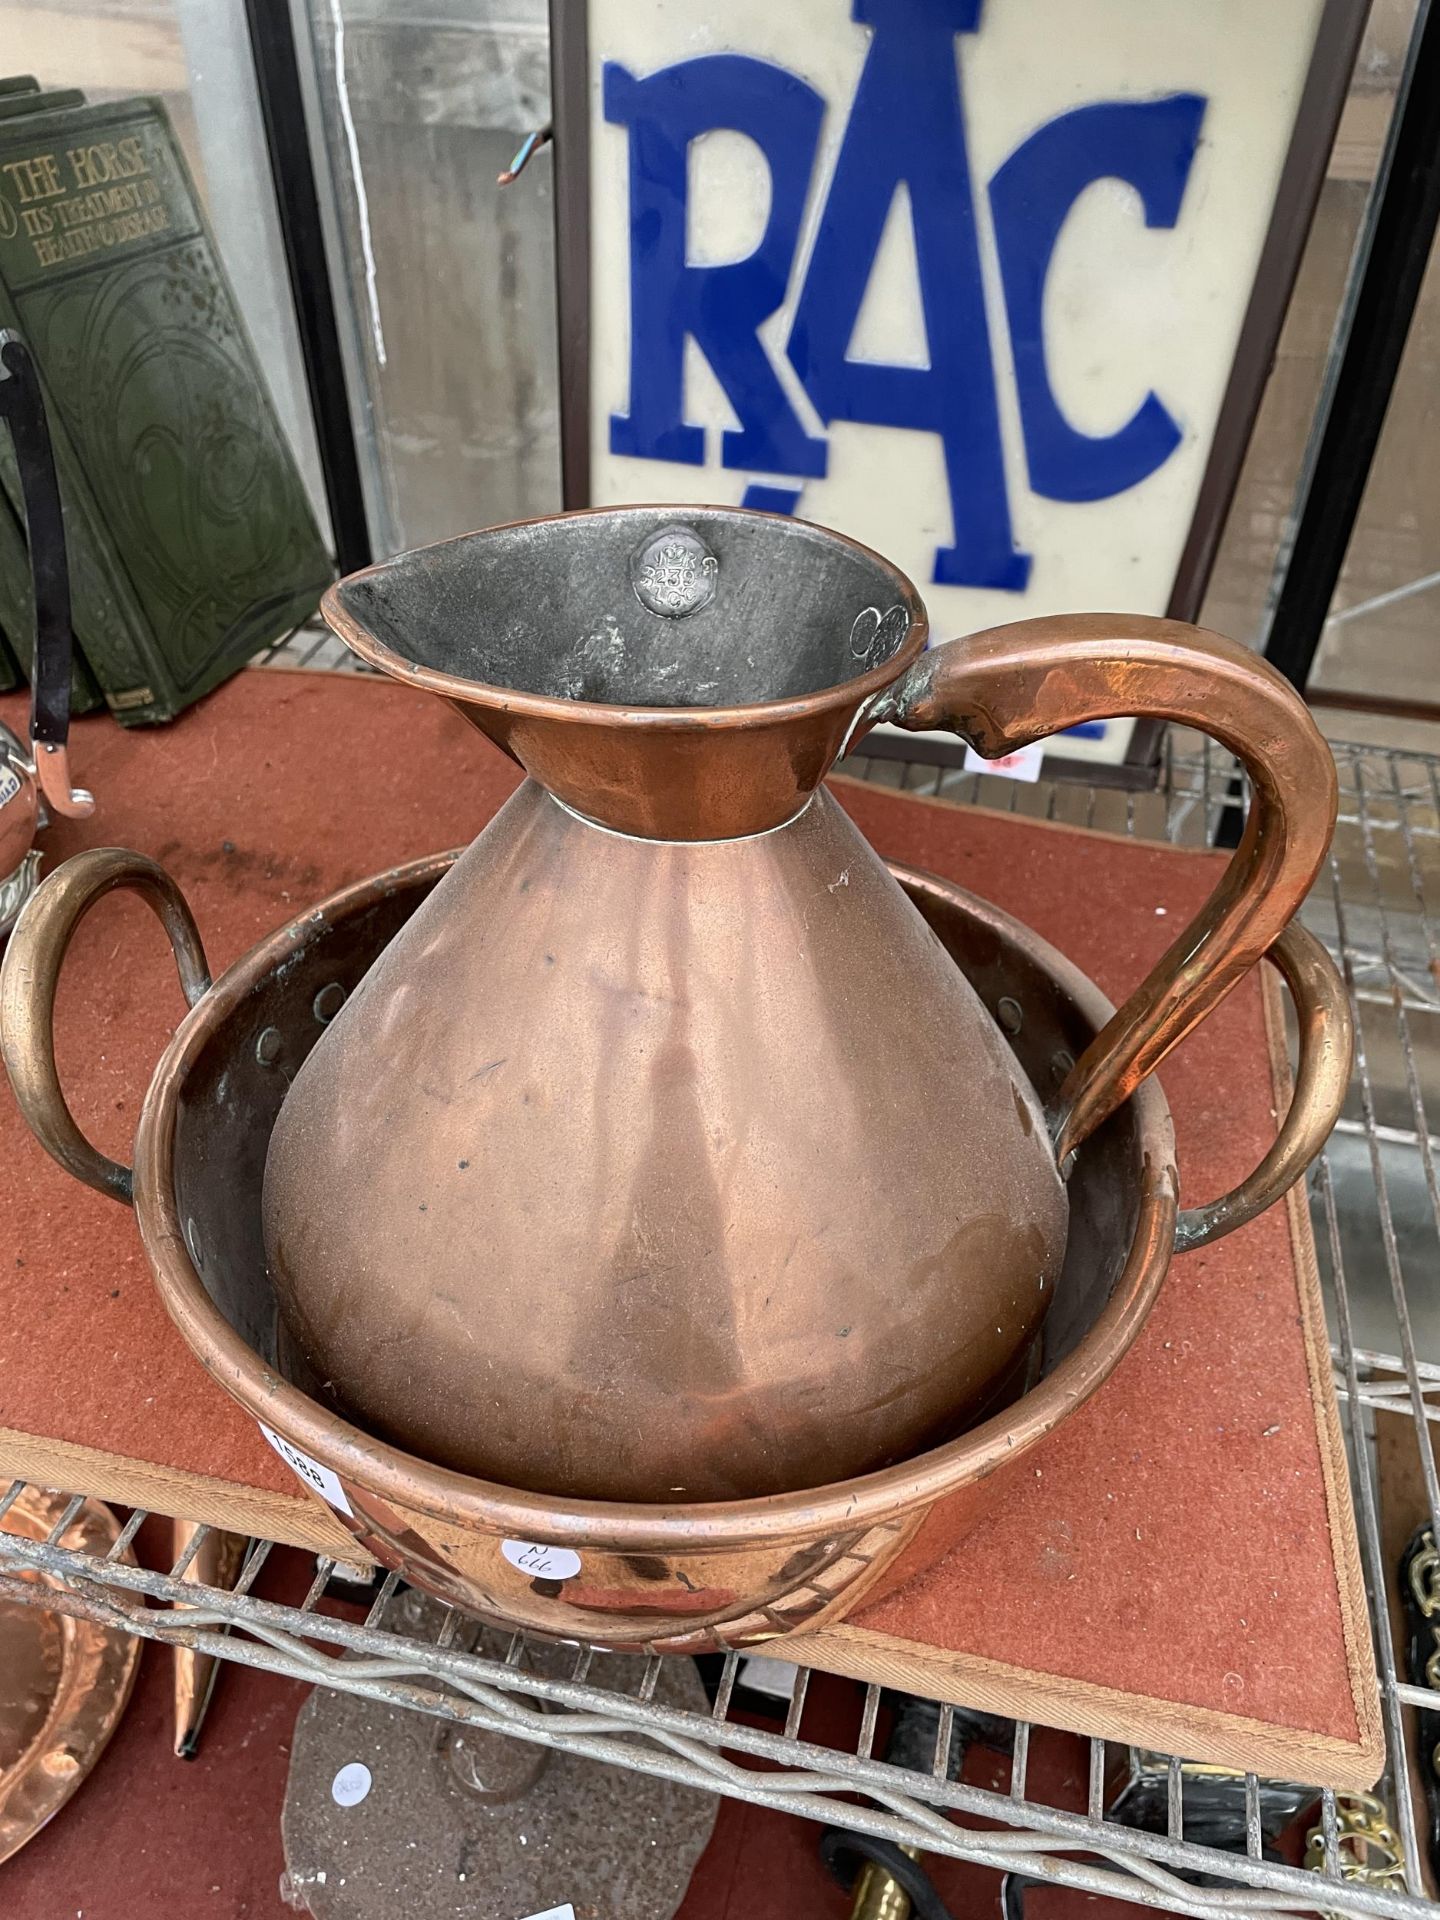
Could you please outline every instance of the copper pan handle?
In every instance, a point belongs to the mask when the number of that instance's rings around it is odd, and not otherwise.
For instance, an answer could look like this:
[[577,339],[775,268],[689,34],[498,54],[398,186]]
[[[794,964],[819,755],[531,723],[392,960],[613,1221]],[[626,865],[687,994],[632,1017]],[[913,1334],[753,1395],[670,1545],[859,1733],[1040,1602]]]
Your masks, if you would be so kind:
[[1343,981],[1323,945],[1298,922],[1291,923],[1267,955],[1285,980],[1298,1015],[1299,1058],[1291,1105],[1275,1141],[1255,1170],[1230,1193],[1204,1206],[1180,1212],[1174,1242],[1177,1253],[1205,1245],[1232,1232],[1263,1211],[1294,1184],[1324,1144],[1340,1114],[1349,1083],[1354,1051],[1353,1021]]
[[169,934],[186,1002],[192,1009],[212,984],[200,936],[181,891],[162,867],[144,855],[118,848],[97,848],[72,856],[44,881],[24,907],[11,934],[0,969],[0,1047],[21,1112],[36,1137],[56,1161],[83,1183],[127,1204],[133,1200],[133,1171],[102,1154],[84,1136],[69,1110],[60,1083],[54,1052],[53,1015],[58,978],[67,948],[81,919],[102,896],[121,887],[137,892],[153,910]]
[[1039,617],[943,644],[922,656],[870,716],[914,730],[949,727],[991,759],[1087,721],[1131,715],[1156,717],[1198,728],[1237,754],[1249,775],[1253,797],[1240,844],[1210,900],[1083,1054],[1060,1090],[1052,1117],[1057,1159],[1062,1163],[1274,944],[1303,900],[1328,848],[1336,814],[1337,786],[1333,757],[1298,694],[1260,658],[1229,639],[1176,621],[1130,614]]

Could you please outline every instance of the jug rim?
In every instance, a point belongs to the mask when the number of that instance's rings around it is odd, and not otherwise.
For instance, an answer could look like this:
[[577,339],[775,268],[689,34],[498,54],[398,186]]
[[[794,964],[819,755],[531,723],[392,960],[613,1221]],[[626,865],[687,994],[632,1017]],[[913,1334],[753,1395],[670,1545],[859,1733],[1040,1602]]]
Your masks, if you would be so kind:
[[[496,523],[405,550],[333,581],[321,597],[320,613],[331,630],[358,657],[397,681],[467,705],[486,707],[522,718],[564,720],[584,725],[678,731],[775,726],[810,720],[833,709],[863,708],[870,698],[898,680],[927,648],[930,622],[923,598],[907,574],[884,555],[850,535],[820,523],[764,510],[711,502],[646,501],[576,509]],[[832,543],[873,564],[889,577],[908,614],[908,631],[891,657],[864,672],[804,694],[725,705],[634,705],[532,692],[474,678],[410,660],[373,634],[343,601],[343,590],[384,575],[401,562],[486,536],[565,522],[658,514],[694,513],[746,521],[768,521],[801,528],[820,543]]]

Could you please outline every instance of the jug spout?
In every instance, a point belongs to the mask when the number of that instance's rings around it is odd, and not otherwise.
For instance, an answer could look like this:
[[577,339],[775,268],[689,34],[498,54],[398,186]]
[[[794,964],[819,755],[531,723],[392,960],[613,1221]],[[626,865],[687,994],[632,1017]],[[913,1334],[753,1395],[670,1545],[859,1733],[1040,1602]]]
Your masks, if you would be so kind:
[[680,841],[734,839],[781,826],[804,807],[864,716],[923,650],[928,622],[916,589],[895,567],[843,535],[786,517],[737,509],[668,506],[595,510],[484,530],[386,561],[342,581],[325,595],[324,617],[357,655],[398,679],[442,694],[562,803],[597,825],[642,838]]

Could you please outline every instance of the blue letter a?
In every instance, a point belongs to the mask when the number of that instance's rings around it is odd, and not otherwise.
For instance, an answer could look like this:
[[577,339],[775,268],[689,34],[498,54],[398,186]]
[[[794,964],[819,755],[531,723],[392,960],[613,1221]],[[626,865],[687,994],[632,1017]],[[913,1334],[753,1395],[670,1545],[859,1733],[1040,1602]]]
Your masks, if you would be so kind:
[[[955,35],[978,26],[980,0],[853,0],[853,18],[875,27],[786,351],[821,416],[934,432],[943,442],[954,524],[954,544],[935,553],[934,580],[944,584],[1023,590],[1030,558],[1014,550],[1008,507],[991,345],[984,307],[975,219],[958,81]],[[846,357],[892,202],[902,181],[908,186],[930,365],[923,368],[873,364]]]

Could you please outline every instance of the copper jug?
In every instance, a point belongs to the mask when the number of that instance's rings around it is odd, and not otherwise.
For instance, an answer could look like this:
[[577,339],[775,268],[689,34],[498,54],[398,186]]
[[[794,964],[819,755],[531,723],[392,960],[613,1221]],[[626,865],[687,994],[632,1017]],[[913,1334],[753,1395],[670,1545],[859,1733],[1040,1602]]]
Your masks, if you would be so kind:
[[[812,524],[727,508],[633,507],[499,527],[400,557],[343,580],[325,599],[327,620],[361,657],[402,681],[443,694],[530,776],[384,950],[296,1074],[272,1134],[263,1189],[266,1248],[295,1368],[336,1409],[423,1458],[533,1493],[658,1503],[721,1500],[827,1485],[934,1446],[1018,1393],[1066,1250],[1066,1174],[1089,1135],[1279,936],[1316,874],[1335,819],[1334,762],[1293,690],[1241,646],[1174,622],[1128,615],[1032,620],[926,650],[926,612],[911,582],[872,551]],[[1254,794],[1243,840],[1209,905],[1075,1064],[1047,1113],[980,999],[822,782],[837,758],[877,721],[953,729],[990,757],[1096,717],[1151,714],[1201,727],[1242,757]]]

